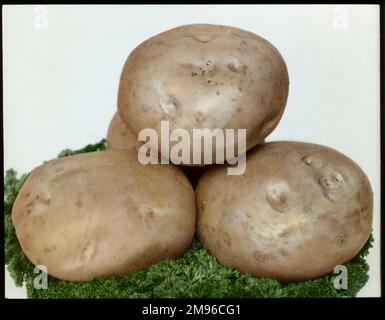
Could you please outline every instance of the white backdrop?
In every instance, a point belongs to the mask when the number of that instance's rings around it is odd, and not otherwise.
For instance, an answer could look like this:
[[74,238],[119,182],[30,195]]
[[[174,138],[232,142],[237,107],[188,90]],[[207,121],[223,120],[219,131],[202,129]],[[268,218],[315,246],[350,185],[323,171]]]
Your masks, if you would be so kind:
[[[244,5],[178,6],[7,6],[3,6],[4,148],[4,169],[13,168],[21,173],[27,172],[44,161],[54,157],[64,148],[79,148],[104,138],[110,120],[115,111],[119,78],[122,67],[129,52],[145,39],[167,29],[183,24],[196,23],[225,24],[249,30],[269,40],[281,53],[287,63],[290,80],[290,90],[286,110],[280,124],[266,140],[298,140],[323,144],[339,150],[356,161],[368,175],[374,192],[374,231],[375,243],[368,258],[370,266],[370,280],[358,295],[363,296],[380,296],[380,196],[379,111],[379,6],[255,6]],[[6,297],[25,297],[25,288],[16,288],[6,272]]]

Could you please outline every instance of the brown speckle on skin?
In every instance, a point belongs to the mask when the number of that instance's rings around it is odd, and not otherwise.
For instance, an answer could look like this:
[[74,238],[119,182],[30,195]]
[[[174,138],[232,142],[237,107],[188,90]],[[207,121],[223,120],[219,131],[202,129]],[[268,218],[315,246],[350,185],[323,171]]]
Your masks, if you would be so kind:
[[369,209],[367,205],[366,205],[362,207],[358,210],[359,212],[359,214],[360,220],[365,222],[370,216],[370,214],[368,213],[370,213]]
[[230,246],[232,243],[231,239],[229,235],[226,231],[222,230],[220,232],[221,236],[220,238],[222,243],[226,245],[226,246]]
[[46,205],[49,205],[51,203],[51,199],[49,198],[43,199],[45,198],[41,198],[40,201],[42,203]]
[[342,247],[344,245],[345,241],[345,236],[341,234],[337,235],[335,242],[335,243],[338,247]]
[[197,113],[196,111],[195,118],[196,122],[201,123],[199,122],[205,121],[203,120],[207,117],[206,116],[203,112],[199,111]]
[[34,207],[35,203],[35,202],[36,201],[32,200],[30,201],[26,204],[26,208],[31,209]]
[[280,252],[283,257],[289,257],[290,255],[291,254],[287,251],[283,249],[281,249]]
[[145,112],[148,112],[151,108],[151,107],[147,105],[143,105],[142,109],[144,113]]
[[263,262],[267,260],[269,260],[273,258],[273,255],[269,254],[266,254],[257,250],[256,250],[253,255],[253,258],[259,262]]
[[44,252],[48,253],[53,251],[56,250],[56,246],[54,245],[50,247],[45,247],[44,250]]
[[262,79],[265,80],[269,80],[273,77],[272,72],[272,67],[270,62],[269,62],[270,64],[267,64],[262,67],[259,69],[259,73]]
[[238,70],[233,63],[229,63],[228,65],[227,63],[227,67],[230,71],[234,72],[238,72]]
[[286,228],[286,229],[282,231],[279,235],[280,238],[286,238],[290,236],[290,235],[294,233],[294,229],[292,228]]
[[205,81],[206,86],[207,86],[211,87],[216,85],[216,84],[213,80],[209,79]]
[[83,203],[81,199],[79,199],[76,203],[76,207],[81,208],[83,205]]

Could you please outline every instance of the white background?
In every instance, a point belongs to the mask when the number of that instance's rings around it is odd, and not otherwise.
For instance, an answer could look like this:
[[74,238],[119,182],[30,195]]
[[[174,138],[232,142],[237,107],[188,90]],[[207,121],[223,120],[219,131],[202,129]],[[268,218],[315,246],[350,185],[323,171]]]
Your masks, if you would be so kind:
[[[369,254],[370,280],[358,295],[363,296],[380,296],[380,228],[379,79],[379,6],[243,6],[224,5],[200,6],[147,6],[29,6],[3,6],[4,144],[4,169],[13,168],[21,173],[27,172],[44,161],[54,157],[64,148],[79,148],[104,138],[110,120],[115,111],[119,76],[125,60],[130,51],[147,38],[175,26],[192,23],[207,23],[231,25],[254,32],[270,41],[281,53],[287,63],[290,80],[290,90],[286,110],[280,124],[267,140],[298,140],[323,144],[341,151],[356,161],[368,175],[374,192],[374,233],[375,243]],[[25,297],[25,289],[16,288],[6,272],[6,297]],[[46,30],[42,17],[47,9],[48,23]]]

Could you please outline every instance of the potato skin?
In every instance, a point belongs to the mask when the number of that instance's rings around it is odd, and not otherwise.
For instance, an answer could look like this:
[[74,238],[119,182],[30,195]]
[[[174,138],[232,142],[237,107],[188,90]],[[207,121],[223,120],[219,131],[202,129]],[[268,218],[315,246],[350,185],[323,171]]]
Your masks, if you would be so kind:
[[246,173],[242,176],[227,176],[225,167],[217,167],[207,170],[199,182],[196,192],[198,216],[197,231],[200,241],[218,260],[222,265],[235,267],[241,272],[258,276],[269,277],[285,282],[299,281],[317,277],[332,271],[336,265],[343,264],[355,256],[369,238],[372,226],[373,196],[370,184],[366,176],[356,163],[335,150],[319,145],[296,142],[271,142],[253,149],[248,156]]
[[51,161],[33,170],[20,191],[13,206],[12,217],[18,239],[25,254],[35,266],[41,264],[46,266],[49,274],[57,278],[70,281],[86,281],[91,279],[113,275],[122,275],[160,261],[178,256],[186,250],[193,239],[195,228],[195,196],[190,184],[184,175],[176,167],[161,165],[141,165],[136,158],[136,153],[120,150],[110,150],[72,156]]
[[115,149],[132,150],[137,152],[139,150],[140,144],[135,135],[129,130],[125,124],[121,119],[118,113],[115,113],[113,117],[110,122],[107,132],[107,149]]
[[[132,51],[127,59],[121,74],[118,96],[118,110],[122,119],[136,136],[143,128],[155,128],[160,136],[160,122],[167,119],[170,123],[170,130],[178,128],[187,129],[192,137],[192,128],[225,129],[247,129],[247,150],[261,142],[277,125],[284,111],[288,94],[289,79],[285,62],[277,50],[266,40],[248,31],[226,26],[205,24],[193,24],[178,27],[159,34],[145,41]],[[177,143],[171,142],[171,146]],[[237,138],[235,144],[237,148]]]

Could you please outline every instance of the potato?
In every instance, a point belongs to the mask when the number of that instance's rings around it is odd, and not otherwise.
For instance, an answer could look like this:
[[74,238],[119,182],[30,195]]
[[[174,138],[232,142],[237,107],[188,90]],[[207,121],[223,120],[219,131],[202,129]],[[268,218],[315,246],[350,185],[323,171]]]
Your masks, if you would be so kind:
[[[193,24],[175,28],[159,34],[145,41],[132,51],[127,59],[121,74],[118,96],[118,107],[121,118],[136,136],[143,128],[154,128],[161,137],[160,126],[162,120],[169,121],[170,131],[180,128],[188,130],[192,138],[192,129],[246,129],[247,150],[261,142],[277,125],[284,111],[288,93],[289,80],[285,62],[277,50],[266,40],[250,32],[233,27],[205,24]],[[235,155],[238,155],[238,140],[235,136]],[[177,142],[170,142],[171,149]],[[213,152],[213,163],[216,157],[216,152]],[[190,145],[192,155],[192,139]],[[219,151],[223,152],[224,146]]]
[[18,239],[24,252],[34,265],[44,265],[52,276],[60,279],[72,281],[83,281],[113,275],[122,275],[166,259],[177,257],[185,251],[192,241],[195,229],[195,198],[191,185],[183,174],[175,166],[155,165],[141,165],[136,158],[136,153],[120,150],[111,150],[72,156],[51,161],[33,170],[20,191],[13,206],[12,217]]
[[284,282],[299,281],[317,277],[330,272],[337,266],[350,260],[358,253],[370,236],[372,224],[373,197],[370,184],[364,172],[350,159],[335,150],[319,145],[296,142],[274,142],[265,144],[252,150],[248,156],[246,173],[242,176],[227,176],[225,166],[208,169],[199,182],[196,192],[198,212],[198,223],[197,232],[202,243],[218,260],[222,265],[236,267],[240,272],[265,277],[270,277]]
[[107,149],[131,149],[136,152],[140,149],[140,144],[137,138],[127,127],[121,120],[118,113],[115,113],[109,125],[107,133]]

